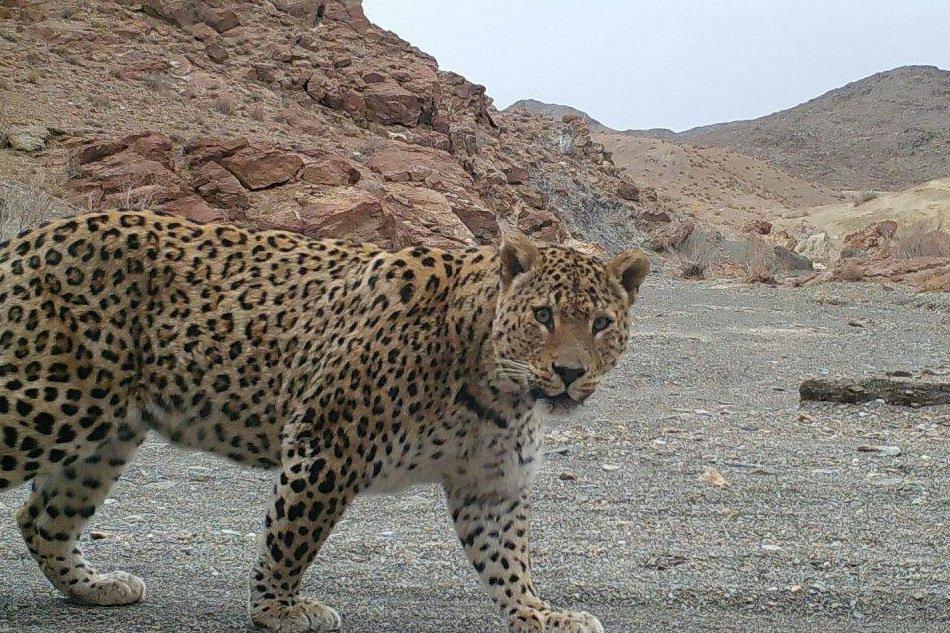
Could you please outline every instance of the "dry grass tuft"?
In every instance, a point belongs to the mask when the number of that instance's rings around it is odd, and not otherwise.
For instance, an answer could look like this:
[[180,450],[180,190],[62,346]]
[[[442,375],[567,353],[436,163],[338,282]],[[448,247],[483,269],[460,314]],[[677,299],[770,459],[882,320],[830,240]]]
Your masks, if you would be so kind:
[[716,256],[716,247],[703,232],[693,232],[681,246],[678,250],[671,249],[666,252],[674,261],[677,269],[676,274],[683,279],[698,280],[705,279],[708,271]]
[[919,221],[897,230],[892,245],[894,255],[901,259],[910,259],[918,257],[950,257],[950,234],[943,230],[943,222],[938,222],[935,226],[925,221]]
[[236,107],[234,99],[227,95],[223,95],[216,98],[212,103],[212,108],[214,111],[224,115],[231,115],[235,113]]

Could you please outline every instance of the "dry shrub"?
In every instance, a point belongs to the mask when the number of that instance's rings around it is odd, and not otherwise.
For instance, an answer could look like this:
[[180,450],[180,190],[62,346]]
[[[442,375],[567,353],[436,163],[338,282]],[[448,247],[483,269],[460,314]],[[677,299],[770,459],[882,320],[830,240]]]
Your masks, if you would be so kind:
[[134,210],[153,209],[155,206],[154,190],[149,186],[144,186],[136,187],[131,183],[127,183],[123,188],[123,198],[114,206],[121,210]]
[[236,110],[236,106],[234,100],[229,96],[223,95],[216,98],[212,103],[212,108],[214,111],[224,115],[232,115]]
[[168,79],[164,76],[160,74],[149,74],[144,78],[143,82],[147,88],[160,94],[163,94],[168,91],[170,85]]
[[40,182],[32,183],[0,182],[0,240],[5,240],[15,236],[20,232],[47,221],[58,215],[64,215],[71,212],[70,207],[52,195]]
[[892,247],[895,256],[902,259],[910,259],[918,257],[950,257],[950,234],[943,230],[943,224],[941,220],[935,226],[926,221],[919,221],[897,230]]
[[856,282],[864,280],[864,272],[859,262],[850,258],[848,259],[839,260],[831,272],[831,277],[836,280],[850,282]]
[[266,111],[260,105],[256,105],[250,110],[249,114],[250,118],[256,121],[263,122],[266,118]]
[[865,191],[861,192],[856,192],[853,197],[853,206],[857,207],[878,197],[878,193],[871,191]]
[[751,283],[776,284],[776,265],[773,258],[769,257],[769,248],[763,243],[757,240],[752,240],[747,244],[742,265],[745,271],[744,282]]
[[716,252],[715,246],[709,239],[705,233],[694,231],[683,243],[678,250],[669,249],[667,252],[675,261],[678,275],[683,279],[700,280],[705,279],[708,271],[715,258]]

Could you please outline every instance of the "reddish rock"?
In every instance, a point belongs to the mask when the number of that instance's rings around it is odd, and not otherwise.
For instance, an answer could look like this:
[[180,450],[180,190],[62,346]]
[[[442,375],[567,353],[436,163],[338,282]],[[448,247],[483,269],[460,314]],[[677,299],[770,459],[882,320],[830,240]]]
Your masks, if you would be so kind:
[[243,138],[224,139],[208,137],[199,137],[186,144],[183,149],[185,160],[190,167],[212,160],[218,160],[228,157],[241,150],[248,147],[248,141]]
[[395,83],[387,82],[370,84],[363,93],[366,109],[366,116],[368,120],[384,124],[399,124],[409,127],[417,125],[422,113],[421,103],[417,95]]
[[653,231],[647,241],[648,247],[657,252],[663,252],[674,250],[684,243],[692,233],[695,227],[692,222],[683,222],[681,223],[671,223],[663,226]]
[[637,186],[630,182],[622,179],[618,187],[618,196],[623,199],[634,202],[640,202],[640,190]]
[[306,91],[311,98],[318,103],[322,103],[327,96],[328,92],[325,82],[325,77],[317,73],[313,73],[306,84]]
[[641,221],[655,223],[670,223],[674,217],[669,210],[657,207],[650,207],[639,210],[638,217]]
[[246,209],[250,206],[245,190],[236,177],[216,162],[206,162],[198,171],[192,180],[191,185],[203,199],[214,206],[229,209]]
[[[72,186],[84,193],[100,192],[103,197],[113,193],[122,193],[147,185],[156,185],[176,191],[186,191],[177,175],[160,162],[151,160],[132,152],[124,151],[107,157],[100,161],[89,163],[80,168],[78,177]],[[163,199],[171,199],[179,196],[165,194]]]
[[386,145],[371,156],[367,162],[368,167],[389,182],[414,182],[445,194],[455,214],[480,242],[491,242],[500,235],[497,218],[491,210],[485,207],[478,195],[474,181],[450,154],[440,150],[403,143],[392,142]]
[[250,80],[272,85],[276,80],[275,69],[272,65],[266,64],[252,64],[251,69],[247,71],[246,76]]
[[229,55],[226,49],[218,41],[211,41],[206,44],[205,51],[206,54],[211,61],[218,63],[223,63],[228,60]]
[[771,233],[773,224],[763,219],[757,219],[748,223],[743,227],[745,232],[760,235],[767,235]]
[[216,8],[207,6],[203,6],[199,9],[198,16],[201,21],[210,26],[219,33],[223,33],[239,26],[240,21],[236,13],[232,10],[228,8]]
[[439,192],[409,185],[390,185],[387,189],[386,229],[388,237],[396,248],[418,244],[442,248],[457,248],[477,244],[473,234],[454,212],[447,198]]
[[555,214],[549,211],[530,208],[526,208],[518,215],[517,222],[517,228],[526,234],[530,235],[534,233],[539,232],[549,227],[555,227],[560,228],[560,220]]
[[388,246],[385,227],[387,220],[384,214],[382,202],[377,198],[365,190],[347,187],[328,190],[310,198],[307,204],[294,213],[284,213],[275,218],[274,222],[277,227],[297,231],[314,237],[329,238],[343,238],[358,241],[366,241]]
[[106,157],[125,150],[128,146],[126,139],[97,141],[85,146],[75,153],[75,160],[77,164],[82,165],[93,162],[99,161]]
[[126,142],[129,150],[148,159],[160,162],[169,170],[173,170],[173,161],[171,154],[174,146],[170,138],[166,135],[162,133],[152,131],[126,137],[119,142]]
[[230,220],[228,213],[221,209],[212,208],[197,196],[191,195],[174,200],[161,206],[162,210],[200,223],[225,222]]
[[146,14],[166,21],[178,27],[187,27],[193,24],[196,18],[192,3],[179,0],[142,0],[141,5],[141,10]]
[[364,96],[359,92],[354,89],[347,89],[343,91],[340,107],[343,111],[356,113],[366,111],[367,105]]
[[337,157],[325,157],[313,163],[305,164],[300,173],[300,178],[308,183],[330,186],[354,185],[359,181],[361,176],[359,171],[353,163],[345,159]]
[[868,251],[879,248],[884,245],[893,238],[898,229],[898,225],[896,221],[892,220],[885,220],[883,221],[875,222],[861,230],[847,235],[844,240],[845,245],[864,251]]
[[469,175],[462,170],[452,156],[445,152],[408,144],[395,142],[388,144],[370,156],[367,165],[372,171],[378,173],[387,181],[400,182],[414,181],[421,182],[433,175],[441,175],[447,179],[461,181],[464,186],[473,186],[474,183]]
[[516,166],[512,166],[505,169],[504,173],[509,184],[522,184],[528,181],[529,175],[528,169]]
[[246,189],[257,190],[284,183],[294,177],[302,166],[303,162],[300,157],[292,153],[275,149],[265,149],[257,147],[247,147],[229,157],[220,160],[219,162],[238,179]]

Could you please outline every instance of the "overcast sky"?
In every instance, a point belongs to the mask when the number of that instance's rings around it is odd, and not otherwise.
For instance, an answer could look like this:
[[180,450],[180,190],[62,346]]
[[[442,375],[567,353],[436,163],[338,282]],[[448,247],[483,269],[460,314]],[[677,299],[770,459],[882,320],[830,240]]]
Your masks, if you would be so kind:
[[553,0],[363,0],[368,18],[436,57],[442,66],[486,87],[499,109],[525,97],[577,107],[609,126],[617,129],[667,127],[678,131],[699,125],[756,117],[793,106],[836,87],[880,71],[911,64],[933,65],[950,70],[950,0]]

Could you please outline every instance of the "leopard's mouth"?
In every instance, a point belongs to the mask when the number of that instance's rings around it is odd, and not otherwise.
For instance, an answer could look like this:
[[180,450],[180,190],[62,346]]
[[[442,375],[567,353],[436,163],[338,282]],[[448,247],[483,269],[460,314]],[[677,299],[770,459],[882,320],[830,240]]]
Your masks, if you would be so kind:
[[582,404],[582,400],[577,400],[565,391],[555,395],[549,394],[539,387],[535,386],[530,391],[530,395],[535,401],[539,401],[548,405],[552,412],[561,413],[567,413],[573,411]]

